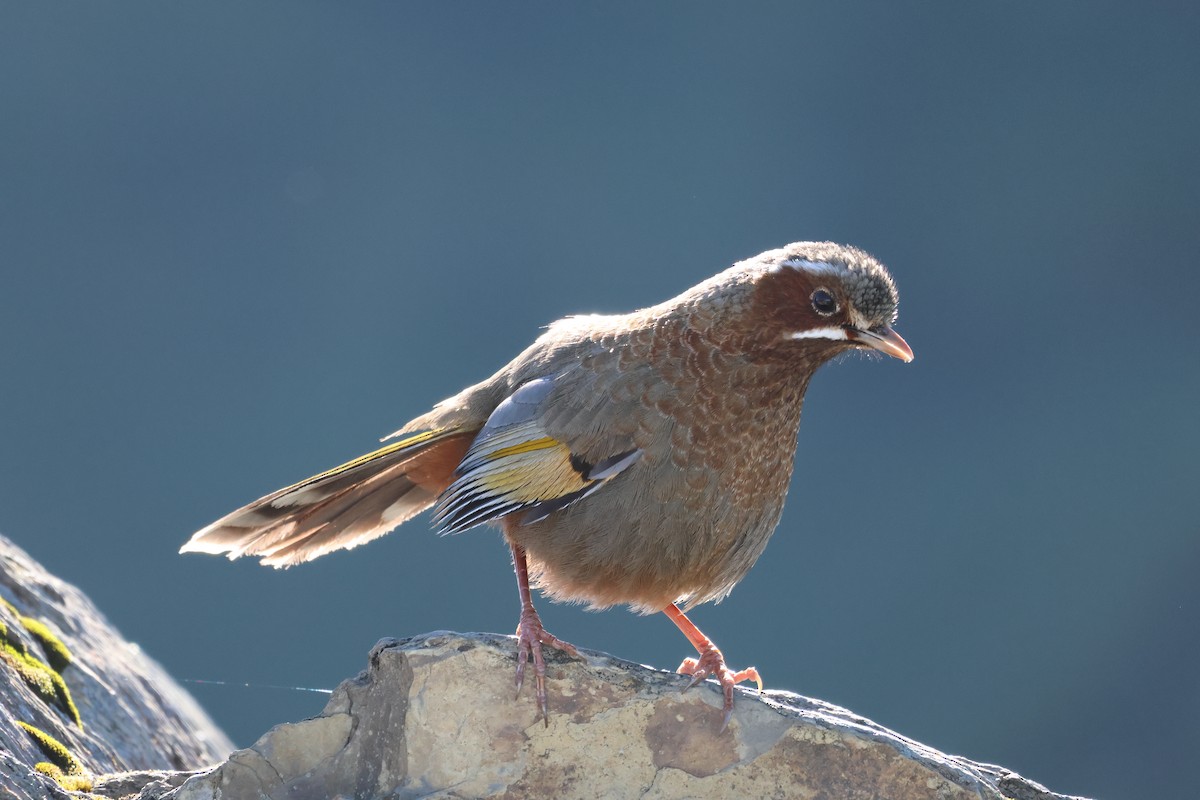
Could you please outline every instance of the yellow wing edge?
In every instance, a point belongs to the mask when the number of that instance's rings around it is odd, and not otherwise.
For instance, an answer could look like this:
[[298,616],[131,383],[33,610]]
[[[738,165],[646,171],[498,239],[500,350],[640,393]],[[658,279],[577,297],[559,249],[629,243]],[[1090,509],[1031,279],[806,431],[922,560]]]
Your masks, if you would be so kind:
[[281,494],[292,490],[301,488],[314,482],[339,475],[376,460],[408,448],[423,444],[427,444],[458,432],[454,429],[436,429],[408,437],[339,465],[316,475],[312,476],[280,490]]

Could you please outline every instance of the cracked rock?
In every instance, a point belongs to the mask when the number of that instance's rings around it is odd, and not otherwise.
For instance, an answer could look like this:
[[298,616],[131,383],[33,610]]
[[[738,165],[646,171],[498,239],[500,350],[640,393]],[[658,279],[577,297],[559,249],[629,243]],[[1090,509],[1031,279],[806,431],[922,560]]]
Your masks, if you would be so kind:
[[311,720],[277,726],[254,745],[172,790],[155,783],[143,790],[141,800],[217,800],[221,798],[529,798],[888,798],[892,800],[957,800],[969,798],[1039,800],[1068,800],[1005,769],[942,754],[838,707],[785,692],[739,693],[730,727],[721,733],[721,694],[713,682],[684,693],[685,678],[583,650],[583,662],[551,650],[548,655],[549,721],[543,726],[531,697],[513,698],[514,639],[495,635],[436,632],[401,641],[383,640],[373,649],[368,670],[338,687],[323,714]]

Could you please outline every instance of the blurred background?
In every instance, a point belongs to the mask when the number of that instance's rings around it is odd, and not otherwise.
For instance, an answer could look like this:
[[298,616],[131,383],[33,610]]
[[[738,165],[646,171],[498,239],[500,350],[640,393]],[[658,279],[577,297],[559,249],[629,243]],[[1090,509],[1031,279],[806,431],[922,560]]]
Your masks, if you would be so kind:
[[[737,666],[758,665],[768,685],[834,701],[937,748],[1010,767],[1059,791],[1106,798],[1184,797],[1200,739],[1200,502],[1198,498],[1200,283],[1200,11],[1189,3],[867,3],[339,4],[295,1],[252,3],[3,4],[0,24],[0,528],[57,574],[83,588],[123,631],[180,678],[329,689],[360,670],[375,640],[439,629],[513,631],[519,611],[507,551],[490,529],[439,540],[423,516],[380,542],[287,571],[175,552],[193,531],[247,501],[359,454],[434,402],[490,374],[560,315],[628,310],[666,299],[737,260],[797,239],[832,239],[864,246],[890,265],[902,292],[899,328],[917,352],[915,364],[850,357],[823,369],[810,388],[789,505],[765,556],[729,599],[692,616]],[[670,669],[691,650],[668,620],[540,603],[548,628],[571,642]],[[274,724],[317,714],[326,697],[308,692],[188,684],[242,746]]]

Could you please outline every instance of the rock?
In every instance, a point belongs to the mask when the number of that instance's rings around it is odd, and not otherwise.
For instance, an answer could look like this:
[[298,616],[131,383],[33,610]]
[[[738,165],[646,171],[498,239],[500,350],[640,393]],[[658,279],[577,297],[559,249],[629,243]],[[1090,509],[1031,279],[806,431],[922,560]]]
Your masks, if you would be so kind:
[[[0,535],[0,796],[22,798],[65,796],[59,785],[85,787],[95,774],[155,769],[177,771],[200,767],[224,758],[234,746],[186,692],[134,644],[124,640],[81,591],[49,574],[9,540]],[[58,768],[59,783],[44,774]]]
[[140,800],[217,800],[221,798],[590,798],[835,798],[1061,800],[1065,798],[1001,768],[942,754],[835,706],[786,692],[739,693],[729,729],[721,733],[721,698],[713,682],[684,693],[685,678],[583,650],[587,663],[549,651],[550,720],[544,727],[527,692],[513,699],[514,646],[511,636],[438,632],[401,641],[383,640],[372,651],[368,670],[338,687],[320,717],[276,727],[250,748],[233,753],[226,762],[170,791],[147,787]]
[[233,748],[189,695],[134,645],[122,640],[81,592],[51,576],[10,542],[0,539],[0,796],[21,800],[70,797],[64,787],[88,790],[101,797],[176,800],[375,798],[695,798],[756,797],[1033,800],[1067,799],[1001,768],[937,752],[835,706],[785,692],[739,693],[730,727],[721,732],[721,694],[711,682],[685,693],[686,678],[583,650],[585,662],[548,650],[549,719],[544,726],[528,693],[513,698],[513,637],[440,632],[375,645],[367,671],[338,687],[320,717],[278,727],[206,772],[184,772],[219,760]]

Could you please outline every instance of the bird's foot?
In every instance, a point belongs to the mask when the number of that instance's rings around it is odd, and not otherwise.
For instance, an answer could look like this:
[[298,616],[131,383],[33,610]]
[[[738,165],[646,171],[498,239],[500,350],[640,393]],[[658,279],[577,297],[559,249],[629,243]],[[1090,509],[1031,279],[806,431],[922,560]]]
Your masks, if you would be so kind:
[[721,686],[724,696],[724,716],[721,731],[727,727],[732,715],[734,685],[752,679],[756,684],[760,695],[763,689],[762,677],[754,666],[735,672],[726,665],[723,655],[719,649],[711,645],[700,653],[700,658],[687,658],[682,662],[677,671],[681,674],[692,676],[692,680],[685,689],[690,689],[710,677],[715,678]]
[[523,609],[517,631],[518,661],[516,671],[516,693],[518,697],[524,682],[526,665],[531,659],[533,663],[537,704],[545,724],[548,728],[548,706],[545,679],[546,670],[541,648],[543,644],[554,647],[573,657],[579,657],[576,647],[554,636],[545,630],[535,609],[531,605]]

